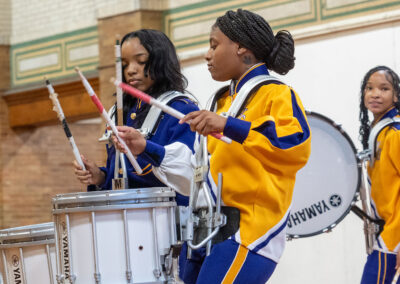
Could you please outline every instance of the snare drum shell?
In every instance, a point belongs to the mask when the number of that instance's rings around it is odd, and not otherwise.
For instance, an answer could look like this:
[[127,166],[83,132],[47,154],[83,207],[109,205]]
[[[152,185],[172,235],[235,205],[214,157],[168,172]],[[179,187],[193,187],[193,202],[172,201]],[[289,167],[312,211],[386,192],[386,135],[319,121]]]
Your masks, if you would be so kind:
[[[46,223],[42,224],[28,226],[12,228],[0,231],[0,268],[4,284],[12,284],[19,283],[23,284],[30,283],[52,284],[56,282],[55,274],[56,270],[56,256],[53,223]],[[38,230],[41,233],[37,234]]]
[[[158,269],[156,258],[161,262],[164,255],[168,254],[170,247],[176,242],[175,221],[175,210],[176,204],[172,199],[171,190],[167,190],[170,197],[161,199],[152,197],[157,196],[156,190],[147,193],[148,198],[136,190],[123,190],[121,196],[121,191],[91,193],[76,193],[77,199],[81,200],[93,196],[97,196],[89,201],[78,204],[66,202],[67,196],[58,196],[58,199],[53,201],[55,205],[54,215],[60,250],[60,259],[63,263],[63,254],[67,254],[72,267],[64,266],[62,274],[65,274],[65,269],[72,271],[72,275],[76,277],[75,284],[83,284],[95,283],[95,271],[97,267],[102,284],[118,284],[127,283],[127,262],[129,260],[133,283],[167,283],[168,277],[162,273],[156,278],[154,271]],[[126,213],[127,236],[129,241],[128,246],[125,245],[125,226],[124,217]],[[58,205],[63,204],[64,208],[60,209]],[[101,202],[111,200],[112,202]],[[127,251],[129,256],[127,260]]]

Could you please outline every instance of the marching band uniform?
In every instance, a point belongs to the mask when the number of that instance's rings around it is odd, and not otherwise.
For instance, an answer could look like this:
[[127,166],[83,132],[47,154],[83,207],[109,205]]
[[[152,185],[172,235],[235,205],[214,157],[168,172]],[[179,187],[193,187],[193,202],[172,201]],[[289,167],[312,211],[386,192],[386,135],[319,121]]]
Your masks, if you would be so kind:
[[[371,200],[374,217],[385,220],[384,229],[376,241],[374,246],[374,250],[368,257],[361,283],[391,283],[395,273],[396,255],[400,249],[400,122],[389,126],[382,130],[377,137],[376,148],[376,157],[372,167],[367,168],[371,184]],[[392,107],[380,120],[387,118],[400,117],[398,110]]]
[[[178,120],[166,113],[162,113],[160,121],[154,133],[147,141],[145,151],[137,157],[137,161],[143,170],[143,174],[137,174],[129,161],[125,158],[129,188],[161,187],[165,186],[169,186],[177,191],[176,200],[179,206],[187,204],[188,198],[181,194],[189,195],[190,184],[190,180],[181,177],[176,183],[173,177],[179,169],[185,166],[185,163],[171,158],[165,150],[165,147],[173,148],[180,147],[186,148],[190,154],[193,150],[193,146],[195,137],[195,133],[191,131],[188,124],[178,124]],[[105,173],[105,182],[99,186],[102,189],[111,189],[114,176],[115,162],[115,147],[110,143],[107,147],[107,155],[108,155],[106,167],[99,168]],[[178,97],[168,103],[171,107],[185,114],[198,110],[197,104],[186,98]],[[138,123],[138,118],[143,110],[146,103],[137,99],[137,104],[128,112],[126,126],[137,128],[141,127]],[[163,179],[164,183],[160,181],[160,178],[167,173],[170,179]],[[168,167],[163,167],[160,162],[164,160],[168,162]],[[187,167],[191,167],[189,162]],[[181,191],[188,190],[185,192]]]
[[[193,258],[188,260],[181,253],[180,266],[180,276],[187,283],[204,283],[237,283],[265,283],[261,277],[272,274],[285,246],[286,236],[286,227],[291,205],[296,172],[305,165],[310,154],[311,146],[311,133],[303,107],[297,94],[289,86],[275,82],[261,86],[251,98],[242,112],[236,118],[228,116],[223,134],[235,141],[231,144],[224,143],[212,137],[208,136],[208,152],[210,153],[208,181],[215,202],[217,177],[218,173],[223,173],[222,199],[223,205],[237,208],[240,212],[240,221],[239,228],[229,239],[214,245],[209,256],[204,261],[204,249],[193,251]],[[255,65],[236,82],[232,81],[230,90],[224,93],[217,102],[217,114],[227,112],[243,84],[256,75],[269,75],[266,65],[263,63]],[[200,272],[198,279],[196,274],[201,269],[201,265],[207,266],[208,274]],[[260,277],[259,270],[264,270]],[[199,201],[201,204],[201,197],[199,193]]]

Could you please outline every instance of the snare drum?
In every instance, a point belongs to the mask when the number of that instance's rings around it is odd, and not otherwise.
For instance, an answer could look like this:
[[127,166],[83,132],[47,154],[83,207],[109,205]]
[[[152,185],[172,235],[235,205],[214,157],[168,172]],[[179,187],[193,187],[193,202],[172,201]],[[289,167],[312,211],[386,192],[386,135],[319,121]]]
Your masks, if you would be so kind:
[[118,191],[103,191],[67,194],[57,195],[53,200],[53,212],[56,230],[57,260],[57,278],[60,282],[81,284],[98,283],[106,284],[139,283],[165,283],[173,278],[172,267],[172,255],[171,246],[176,244],[175,201],[175,193],[172,189],[159,187],[155,188],[129,189]]
[[56,283],[55,272],[56,265],[55,258],[56,253],[55,250],[54,223],[45,223],[40,224],[0,230],[1,270],[3,277],[4,284],[14,284],[16,283],[25,284],[29,283],[52,284]]
[[356,199],[360,184],[361,174],[361,170],[354,145],[349,137],[343,129],[328,118],[320,114],[312,112],[307,112],[307,118],[312,132],[311,147],[311,154],[307,164],[297,173],[290,216],[289,215],[287,226],[287,233],[290,238],[313,236],[330,230],[338,224],[349,212]]

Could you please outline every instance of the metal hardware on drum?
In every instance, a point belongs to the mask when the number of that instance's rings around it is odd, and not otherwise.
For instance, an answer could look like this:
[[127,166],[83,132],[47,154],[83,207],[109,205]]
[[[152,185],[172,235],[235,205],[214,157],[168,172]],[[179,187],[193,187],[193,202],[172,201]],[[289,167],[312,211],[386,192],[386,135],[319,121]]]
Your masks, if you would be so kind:
[[341,126],[330,119],[320,114],[314,112],[306,111],[307,119],[309,123],[312,134],[311,147],[311,155],[306,165],[298,171],[294,188],[292,205],[287,224],[287,238],[290,239],[313,236],[319,234],[329,232],[350,212],[352,206],[356,200],[360,185],[361,169],[355,146],[350,138]]
[[[63,254],[67,255],[69,264],[73,263],[73,277],[71,283],[80,284],[100,283],[105,284],[140,283],[174,283],[172,254],[177,243],[176,236],[175,210],[176,206],[175,193],[172,189],[158,187],[154,188],[128,189],[121,191],[99,191],[72,193],[57,195],[53,200],[53,212],[56,225],[58,248],[57,279],[63,284],[69,279],[66,270],[72,271],[63,265]],[[65,218],[66,236],[62,238],[62,226],[63,218]],[[63,252],[63,248],[67,249]]]
[[[192,249],[198,249],[206,245],[206,255],[209,255],[211,250],[212,240],[217,234],[222,226],[226,225],[226,216],[221,213],[221,202],[222,180],[222,173],[218,173],[218,180],[216,204],[214,213],[210,189],[207,184],[208,162],[207,137],[201,136],[200,139],[200,144],[199,151],[196,151],[195,155],[198,168],[195,172],[196,177],[192,185],[189,198],[188,215],[186,225],[186,231],[184,237],[184,241],[187,241],[188,249],[188,258],[191,258]],[[197,211],[197,201],[200,189],[204,194],[207,206],[207,213],[204,217],[207,229],[207,236],[197,244],[193,244],[194,236],[194,228],[199,225],[199,217],[193,212]]]
[[1,249],[0,270],[5,284],[10,284],[19,283],[23,284],[32,283],[54,284],[56,280],[54,272],[55,268],[55,263],[53,259],[56,253],[55,246],[54,223],[45,223],[40,224],[0,230],[0,251]]
[[377,238],[382,231],[385,223],[384,220],[378,219],[373,218],[372,207],[371,209],[370,185],[368,180],[367,163],[371,161],[372,149],[367,149],[362,151],[357,154],[361,162],[362,176],[362,181],[360,189],[360,198],[362,205],[362,210],[354,204],[351,209],[354,213],[363,220],[364,224],[364,233],[365,237],[366,251],[368,255],[372,253],[375,242]]

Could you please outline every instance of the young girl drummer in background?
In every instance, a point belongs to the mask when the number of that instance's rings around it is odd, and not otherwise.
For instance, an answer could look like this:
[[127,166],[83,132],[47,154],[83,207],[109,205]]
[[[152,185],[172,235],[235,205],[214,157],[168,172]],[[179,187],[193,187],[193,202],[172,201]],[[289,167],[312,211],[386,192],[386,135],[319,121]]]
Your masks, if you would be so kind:
[[[143,29],[125,35],[121,42],[121,55],[124,82],[156,98],[166,92],[176,91],[182,94],[171,101],[170,106],[185,114],[197,110],[197,105],[183,94],[187,85],[186,78],[181,74],[180,66],[174,46],[165,34],[159,31],[147,29]],[[157,187],[166,185],[178,190],[177,199],[178,204],[187,204],[187,198],[181,195],[180,189],[190,189],[190,180],[181,179],[177,185],[171,177],[167,185],[158,179],[167,173],[172,176],[183,164],[176,165],[169,161],[169,167],[165,169],[161,161],[175,160],[170,155],[166,154],[165,147],[175,148],[179,145],[192,151],[195,135],[190,129],[188,125],[181,125],[176,118],[163,113],[156,129],[148,140],[142,139],[132,150],[133,155],[138,155],[137,160],[144,172],[139,176],[134,169],[126,158],[129,188]],[[83,171],[76,161],[74,162],[76,175],[79,181],[87,185],[95,185],[99,189],[110,190],[112,186],[112,180],[114,176],[115,158],[115,149],[112,145],[107,147],[107,166],[99,168],[94,162],[83,157],[83,161],[87,170]],[[137,129],[141,127],[150,109],[149,105],[124,93],[124,124]],[[142,136],[138,131],[134,130],[141,138]]]
[[[208,135],[208,151],[210,155],[208,180],[212,193],[216,196],[217,173],[223,173],[222,196],[223,205],[236,208],[240,213],[239,225],[226,234],[212,247],[210,255],[206,257],[204,249],[193,250],[191,259],[186,259],[186,245],[180,257],[180,277],[186,283],[253,283],[264,283],[270,278],[283,251],[286,239],[286,225],[292,198],[296,172],[305,165],[310,153],[310,131],[302,105],[299,98],[293,89],[277,80],[268,83],[256,89],[254,95],[249,99],[242,112],[233,117],[220,115],[227,112],[242,86],[257,75],[268,75],[270,69],[280,74],[285,74],[294,67],[294,40],[288,31],[281,31],[274,35],[268,23],[260,16],[249,11],[239,9],[237,12],[230,11],[217,19],[211,30],[209,50],[205,56],[212,79],[219,81],[231,80],[230,90],[221,92],[216,99],[217,103],[216,113],[209,111],[195,111],[185,116],[180,123],[189,122],[191,129],[205,136],[213,132],[221,132],[233,140],[232,144],[227,144]],[[118,128],[124,132],[120,134],[130,145],[134,145],[134,137],[127,128]]]
[[[400,145],[400,123],[396,123],[386,127],[381,131],[376,140],[376,148],[374,164],[368,168],[368,172],[371,184],[371,197],[375,218],[379,218],[385,221],[384,229],[377,239],[373,251],[367,258],[361,282],[363,284],[392,283],[396,270],[400,268]],[[361,87],[360,116],[360,136],[364,150],[372,146],[367,143],[372,128],[380,121],[386,118],[400,117],[400,81],[398,75],[392,70],[385,66],[378,66],[368,71],[363,80]],[[368,110],[373,116],[373,122],[369,121]],[[396,282],[400,283],[400,279]]]

